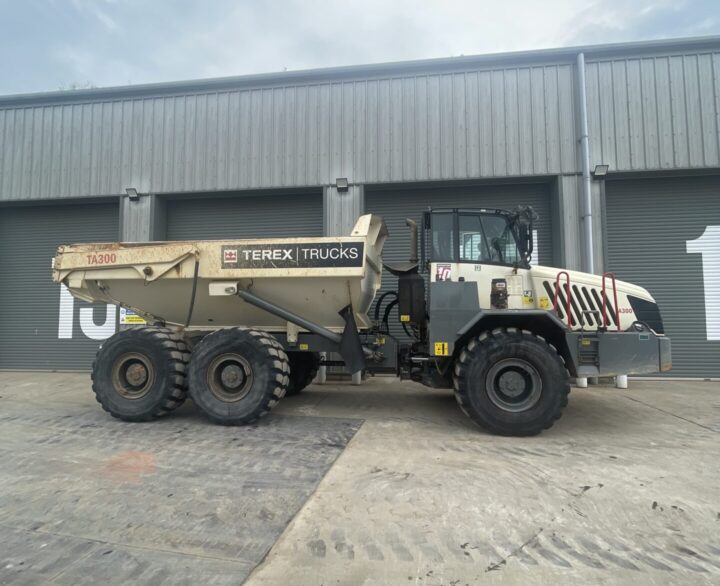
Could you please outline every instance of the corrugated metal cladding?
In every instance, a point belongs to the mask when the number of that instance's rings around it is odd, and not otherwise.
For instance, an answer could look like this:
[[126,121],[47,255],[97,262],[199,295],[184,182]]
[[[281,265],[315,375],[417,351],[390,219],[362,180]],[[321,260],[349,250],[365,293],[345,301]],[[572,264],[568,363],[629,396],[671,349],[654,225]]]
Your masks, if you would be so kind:
[[59,369],[88,368],[102,340],[116,331],[116,306],[93,305],[74,299],[67,292],[63,295],[60,286],[51,282],[51,262],[58,245],[68,243],[118,240],[118,203],[99,204],[34,206],[0,209],[0,262],[6,277],[0,281],[0,322],[3,334],[0,338],[0,368]]
[[608,266],[620,278],[646,287],[659,304],[666,332],[672,340],[673,364],[672,376],[700,377],[720,377],[720,176],[686,178],[644,179],[607,182],[607,216]]
[[621,59],[587,63],[586,68],[590,146],[594,164],[599,163],[609,164],[612,170],[673,169],[720,166],[719,130],[718,123],[720,112],[720,52],[632,59]]
[[136,187],[140,192],[168,193],[332,184],[337,177],[348,177],[353,183],[363,183],[562,173],[576,171],[572,65],[561,64],[333,83],[86,103],[0,109],[0,199],[54,198],[123,193],[126,187]]
[[[384,248],[383,262],[392,264],[407,261],[409,257],[409,229],[405,224],[405,218],[413,218],[420,224],[422,213],[429,207],[442,208],[490,208],[511,209],[519,205],[532,205],[539,217],[535,225],[538,236],[538,258],[540,264],[552,265],[553,248],[552,243],[552,206],[549,186],[544,183],[525,183],[527,184],[504,185],[470,186],[447,188],[399,190],[387,189],[365,192],[366,211],[383,216],[390,232]],[[393,290],[397,290],[397,279],[386,271],[383,274],[382,292]],[[402,336],[402,329],[397,320],[397,314],[393,313],[390,320],[392,334]]]
[[172,240],[199,239],[231,239],[323,236],[323,212],[321,191],[317,192],[287,195],[204,197],[200,198],[171,200],[167,202],[167,239]]

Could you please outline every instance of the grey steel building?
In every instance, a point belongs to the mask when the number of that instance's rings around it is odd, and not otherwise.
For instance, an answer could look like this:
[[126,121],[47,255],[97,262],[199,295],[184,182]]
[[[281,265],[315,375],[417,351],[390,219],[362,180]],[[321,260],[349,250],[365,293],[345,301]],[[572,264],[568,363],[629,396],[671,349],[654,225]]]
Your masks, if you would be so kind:
[[[117,328],[116,308],[81,304],[50,282],[50,260],[58,243],[93,241],[291,236],[346,233],[361,212],[382,213],[392,233],[385,258],[398,261],[408,255],[404,217],[417,216],[427,207],[504,207],[531,203],[538,213],[538,262],[577,269],[612,270],[621,278],[646,286],[657,298],[674,345],[674,376],[720,378],[720,38],[699,38],[420,61],[137,86],[0,97],[0,368],[87,369],[98,343]],[[607,164],[607,176],[588,173]],[[348,189],[338,189],[338,179],[348,179]]]

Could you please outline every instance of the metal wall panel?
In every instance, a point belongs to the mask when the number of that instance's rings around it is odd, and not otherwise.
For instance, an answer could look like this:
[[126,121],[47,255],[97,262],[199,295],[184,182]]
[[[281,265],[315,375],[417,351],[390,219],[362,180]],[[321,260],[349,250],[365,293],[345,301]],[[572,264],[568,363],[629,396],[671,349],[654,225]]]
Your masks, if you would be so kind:
[[332,184],[337,177],[347,177],[354,183],[396,182],[575,172],[575,119],[572,100],[574,72],[571,64],[555,64],[353,81],[92,102],[39,105],[0,109],[0,200],[38,199],[122,194],[127,186],[144,193],[197,192]]
[[720,166],[719,146],[720,132],[718,121],[720,114],[720,53],[685,54],[588,62],[586,66],[590,145],[592,164],[609,164],[614,171],[698,168]]
[[608,266],[619,278],[645,287],[657,301],[663,318],[666,332],[672,339],[673,368],[669,376],[704,377],[720,377],[720,292],[717,287],[720,270],[720,175],[707,177],[646,179],[607,182],[607,230]]
[[96,304],[92,305],[62,294],[60,286],[51,282],[51,260],[60,244],[100,241],[115,241],[118,237],[118,202],[98,204],[9,207],[0,208],[0,264],[6,272],[6,277],[0,281],[0,318],[3,334],[0,338],[0,368],[61,369],[88,369],[101,341],[115,332],[116,326],[116,307]]
[[350,234],[359,216],[364,213],[364,185],[350,185],[346,192],[339,192],[335,186],[327,186],[323,190],[324,234],[328,236],[346,236]]
[[120,213],[120,240],[124,242],[142,242],[156,239],[158,227],[162,227],[162,207],[157,200],[158,196],[150,195],[142,195],[135,201],[126,196],[119,197]]
[[[89,102],[0,107],[0,200],[38,199],[121,194],[130,185],[142,192],[163,193],[328,185],[341,175],[358,184],[572,173],[578,171],[575,71],[572,63],[562,60],[449,72],[423,72],[371,79],[306,82],[293,85],[116,99],[108,97]],[[708,51],[587,59],[587,83],[592,164],[607,163],[614,171],[720,167],[720,53]]]

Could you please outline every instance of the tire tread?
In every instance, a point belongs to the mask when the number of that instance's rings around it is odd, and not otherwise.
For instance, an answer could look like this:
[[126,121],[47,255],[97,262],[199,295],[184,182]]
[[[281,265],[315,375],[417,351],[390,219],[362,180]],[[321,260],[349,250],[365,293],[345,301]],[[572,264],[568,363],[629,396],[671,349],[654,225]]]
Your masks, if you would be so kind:
[[187,350],[187,346],[182,336],[168,328],[156,326],[146,326],[117,332],[113,337],[141,336],[153,341],[166,355],[165,359],[168,364],[168,371],[177,373],[169,376],[161,399],[154,408],[147,412],[141,414],[130,416],[117,413],[111,406],[105,393],[96,379],[96,366],[101,356],[103,345],[100,346],[93,361],[91,374],[92,388],[96,400],[104,410],[114,417],[125,421],[140,422],[152,421],[166,414],[180,406],[185,400],[187,396],[187,380],[185,375],[190,354]]
[[[205,416],[214,423],[224,425],[252,424],[269,413],[279,400],[285,396],[288,383],[288,374],[290,370],[287,356],[283,348],[272,335],[261,330],[239,327],[234,327],[217,330],[205,336],[200,344],[214,343],[216,338],[232,335],[227,333],[233,331],[236,335],[251,339],[258,343],[257,350],[263,349],[265,355],[263,361],[269,372],[269,383],[263,391],[263,396],[260,406],[250,415],[241,419],[217,415],[207,409],[203,409]],[[202,390],[190,388],[190,395],[193,399]],[[195,403],[202,408],[202,406],[196,398]],[[194,367],[191,362],[190,368]]]
[[[497,328],[489,332],[484,332],[470,340],[466,346],[460,353],[455,363],[453,378],[453,387],[456,400],[462,411],[477,424],[501,435],[511,435],[526,436],[535,435],[544,429],[550,429],[561,416],[563,410],[567,405],[570,391],[569,376],[564,360],[555,347],[546,341],[542,336],[536,335],[526,330],[519,330],[515,328]],[[518,338],[540,344],[565,375],[565,379],[561,384],[560,390],[561,396],[556,408],[541,427],[534,426],[510,430],[495,424],[476,410],[471,404],[470,395],[469,367],[473,360],[480,360],[479,354],[488,348],[498,344],[502,345],[505,339],[512,339],[516,342]]]

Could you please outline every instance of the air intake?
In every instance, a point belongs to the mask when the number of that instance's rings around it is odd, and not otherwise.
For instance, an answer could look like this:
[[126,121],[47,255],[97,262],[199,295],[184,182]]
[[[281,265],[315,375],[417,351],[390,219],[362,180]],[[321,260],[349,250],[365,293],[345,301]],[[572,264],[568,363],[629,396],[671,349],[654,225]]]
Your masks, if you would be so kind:
[[[607,309],[608,327],[618,325],[616,310],[610,299],[599,288],[589,287],[581,285],[571,284],[571,314],[570,319],[573,327],[586,327],[596,329],[603,326],[602,306],[604,294]],[[567,306],[567,299],[565,293],[565,285],[561,283],[558,298],[557,314],[563,321],[567,320],[566,310]],[[545,279],[543,286],[550,299],[555,299],[555,284]]]

